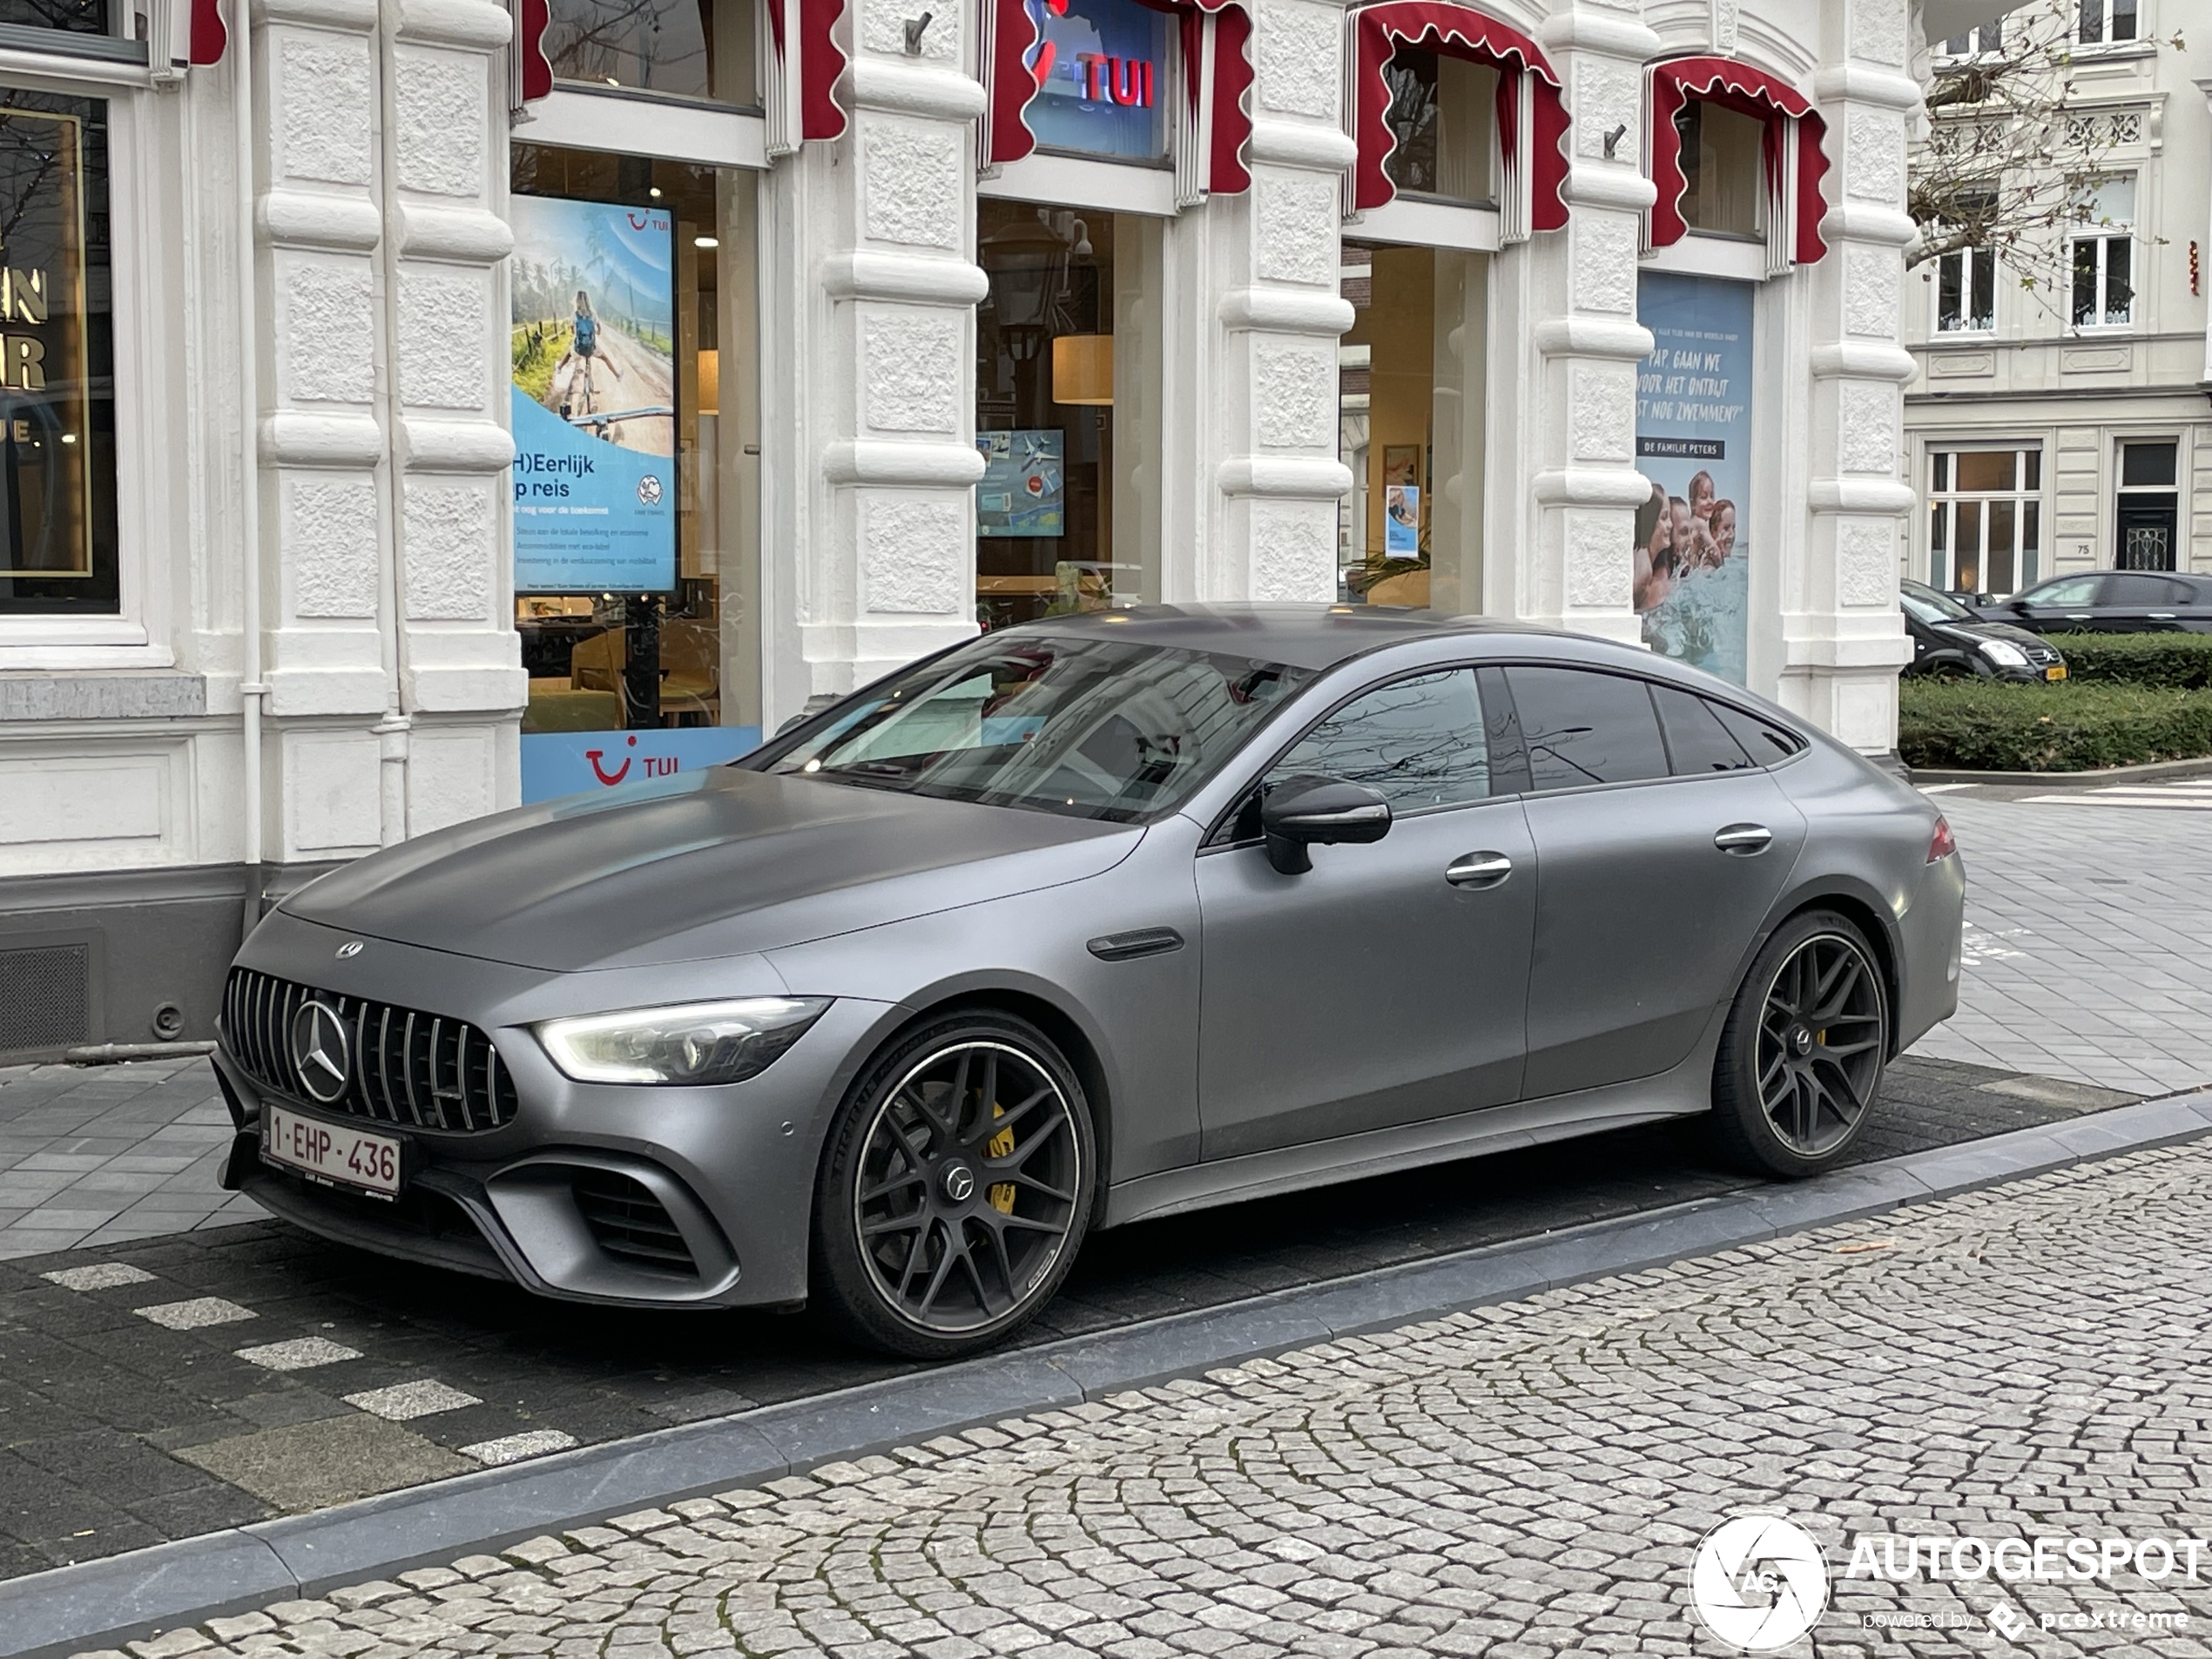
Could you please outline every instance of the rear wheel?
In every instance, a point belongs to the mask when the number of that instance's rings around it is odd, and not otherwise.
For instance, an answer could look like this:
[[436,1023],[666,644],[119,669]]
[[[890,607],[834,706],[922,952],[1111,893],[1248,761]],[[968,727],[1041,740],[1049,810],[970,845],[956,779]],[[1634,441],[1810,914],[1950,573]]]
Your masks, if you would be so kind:
[[1785,923],[1763,949],[1739,990],[1724,1029],[1716,1063],[1713,1127],[1722,1149],[1738,1165],[1787,1178],[1810,1176],[1835,1166],[1860,1136],[1880,1085],[1889,1046],[1890,1016],[1886,988],[1871,947],[1860,927],[1839,913],[1805,912]]
[[953,1358],[992,1345],[1033,1317],[1063,1280],[1084,1235],[1096,1188],[1094,1135],[1081,1083],[1056,1045],[1029,1022],[981,1009],[936,1022],[896,1043],[867,1070],[839,1111],[818,1184],[813,1255],[815,1300],[853,1339],[905,1356]]

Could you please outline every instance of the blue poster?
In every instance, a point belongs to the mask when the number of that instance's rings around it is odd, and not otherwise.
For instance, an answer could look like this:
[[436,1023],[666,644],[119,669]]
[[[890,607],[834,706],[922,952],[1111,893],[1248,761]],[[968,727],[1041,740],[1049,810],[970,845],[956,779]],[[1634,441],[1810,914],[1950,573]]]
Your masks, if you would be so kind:
[[1026,124],[1042,148],[1130,159],[1158,160],[1167,152],[1166,125],[1168,14],[1132,0],[1026,0],[1028,14],[1038,29],[1039,41],[1028,62],[1039,90],[1023,114]]
[[675,376],[673,357],[673,222],[664,210],[517,195],[510,203],[516,244],[511,259],[515,582],[517,593],[650,592],[672,590],[677,577]]
[[1065,535],[1065,468],[1063,432],[1057,428],[981,432],[975,440],[985,463],[985,475],[977,485],[977,534],[984,537],[1058,537]]
[[1741,685],[1746,683],[1752,425],[1753,286],[1745,282],[1650,272],[1639,277],[1639,319],[1654,334],[1655,348],[1638,371],[1635,433],[1638,469],[1651,484],[1651,496],[1635,515],[1632,596],[1649,648]]
[[1413,558],[1420,555],[1420,487],[1411,484],[1393,484],[1386,486],[1385,514],[1385,553],[1392,558]]

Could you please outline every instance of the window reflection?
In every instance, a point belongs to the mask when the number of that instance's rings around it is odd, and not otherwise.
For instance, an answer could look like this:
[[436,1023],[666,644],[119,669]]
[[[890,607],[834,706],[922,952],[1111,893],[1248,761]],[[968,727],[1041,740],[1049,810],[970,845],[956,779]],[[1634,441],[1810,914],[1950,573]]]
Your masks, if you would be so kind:
[[550,18],[543,43],[556,78],[591,84],[750,105],[759,101],[753,64],[753,17],[751,0],[550,0]]
[[1381,792],[1398,813],[1480,800],[1489,794],[1488,763],[1480,699],[1473,670],[1459,669],[1397,682],[1367,692],[1324,720],[1296,745],[1271,772],[1270,786],[1293,776],[1318,776],[1366,786]]

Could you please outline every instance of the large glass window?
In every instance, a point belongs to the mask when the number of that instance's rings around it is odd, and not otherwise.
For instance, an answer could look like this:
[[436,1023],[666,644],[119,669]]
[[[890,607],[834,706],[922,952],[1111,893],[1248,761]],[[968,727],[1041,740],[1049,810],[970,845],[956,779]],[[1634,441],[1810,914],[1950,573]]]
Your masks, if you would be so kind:
[[115,435],[106,105],[102,101],[0,87],[0,612],[113,613],[118,608]]
[[[638,746],[619,734],[676,728],[720,728],[725,736],[692,744],[701,757],[718,745],[732,755],[756,741],[760,716],[758,608],[759,439],[755,399],[755,176],[634,157],[516,144],[513,154],[512,361],[517,453],[515,520],[517,624],[530,684],[524,735],[614,734],[601,748],[604,772],[636,756]],[[566,791],[532,788],[531,746],[525,743],[525,798]]]
[[976,493],[978,619],[988,629],[1046,616],[1135,604],[1159,598],[1162,223],[1150,218],[984,199],[977,204],[979,260],[990,282],[976,317],[977,443],[986,467]]
[[1339,345],[1339,450],[1354,483],[1339,510],[1340,597],[1468,615],[1482,608],[1482,527],[1487,256],[1473,253],[1346,242],[1342,250],[1341,291],[1354,308],[1354,323]]
[[1692,97],[1676,115],[1680,165],[1686,184],[1679,207],[1685,225],[1693,231],[1749,238],[1764,234],[1764,124],[1749,115]]
[[1930,458],[1931,585],[1948,591],[2006,596],[2035,580],[2040,550],[2040,450],[2035,448],[1932,452]]
[[551,0],[543,48],[556,78],[582,84],[752,106],[759,101],[754,60],[753,0]]
[[1493,201],[1495,196],[1492,158],[1496,117],[1497,71],[1493,68],[1432,51],[1401,48],[1384,71],[1391,95],[1386,119],[1393,142],[1384,169],[1400,193],[1468,203]]

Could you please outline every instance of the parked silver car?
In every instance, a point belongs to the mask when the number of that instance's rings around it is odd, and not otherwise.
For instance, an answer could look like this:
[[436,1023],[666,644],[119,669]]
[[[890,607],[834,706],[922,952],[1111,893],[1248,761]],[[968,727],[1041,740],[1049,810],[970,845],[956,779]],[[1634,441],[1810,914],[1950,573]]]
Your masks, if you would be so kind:
[[1924,797],[1824,736],[1737,689],[1629,647],[1524,627],[1350,607],[1137,610],[1055,619],[981,637],[855,693],[736,764],[500,814],[408,842],[324,877],[273,911],[241,951],[229,982],[218,1066],[238,1130],[226,1181],[315,1233],[578,1299],[666,1306],[818,1304],[860,1340],[907,1354],[948,1357],[1002,1339],[1049,1298],[1092,1229],[1648,1120],[1709,1113],[1723,1147],[1758,1170],[1798,1177],[1832,1166],[1860,1134],[1887,1059],[1955,1008],[1965,877],[1945,823]]

